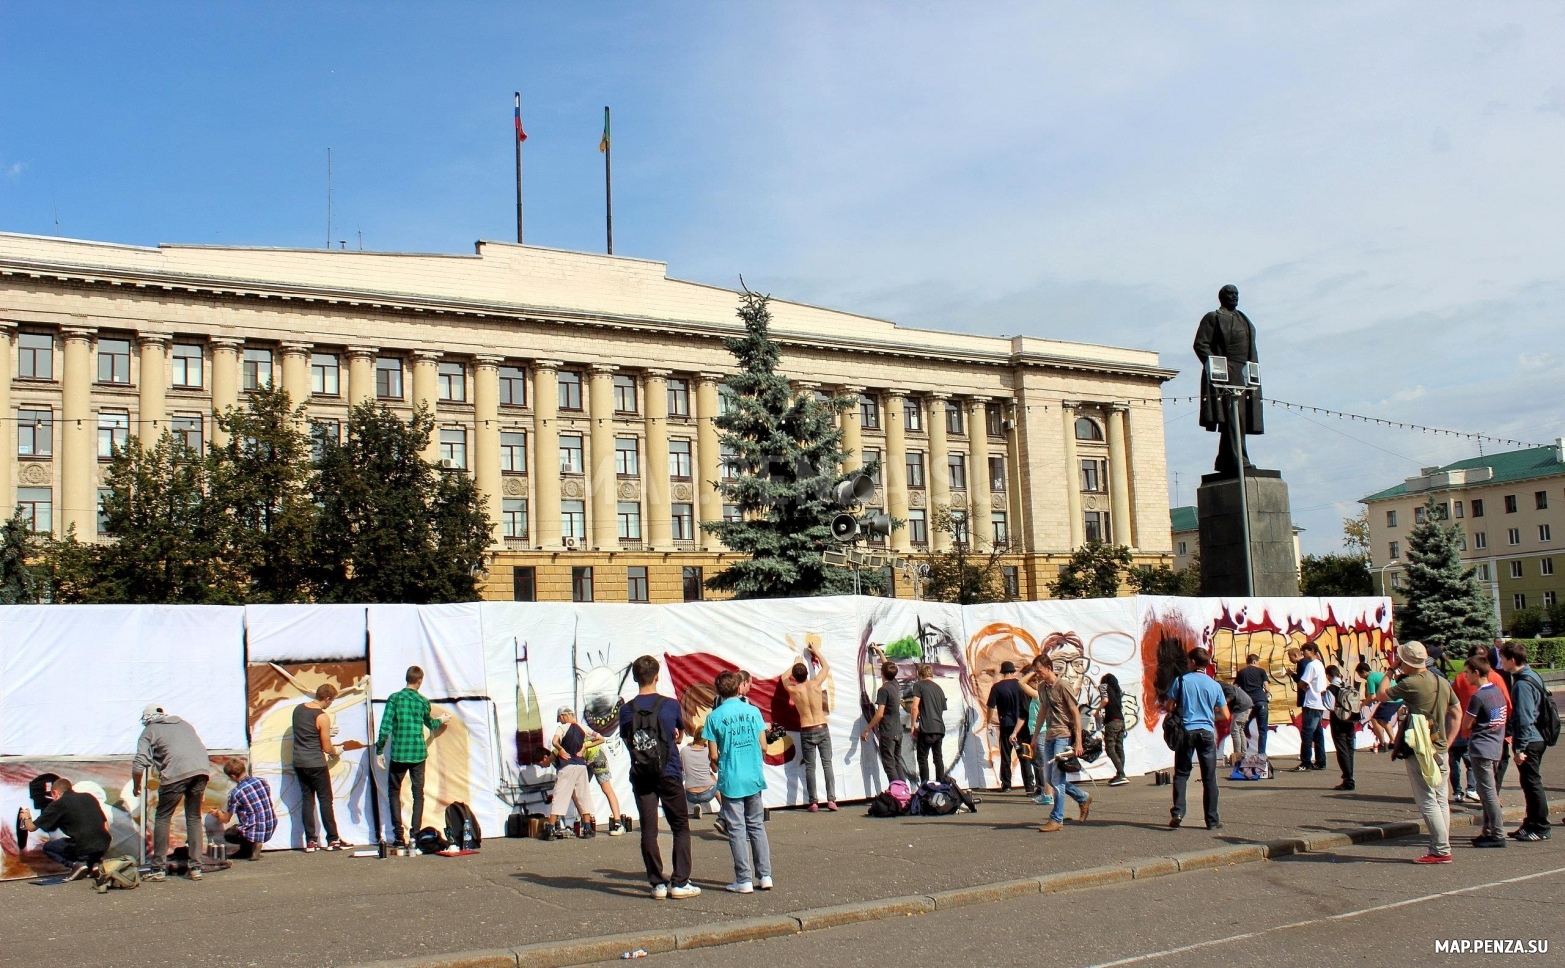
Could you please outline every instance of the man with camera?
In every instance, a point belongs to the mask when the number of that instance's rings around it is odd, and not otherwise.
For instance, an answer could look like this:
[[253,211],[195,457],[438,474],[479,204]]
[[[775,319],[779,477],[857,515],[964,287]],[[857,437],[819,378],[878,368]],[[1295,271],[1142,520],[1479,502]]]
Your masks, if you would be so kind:
[[1449,683],[1428,669],[1429,656],[1424,646],[1415,640],[1400,644],[1396,652],[1398,665],[1391,678],[1382,683],[1374,698],[1380,702],[1402,700],[1408,712],[1395,744],[1393,759],[1404,759],[1415,801],[1429,830],[1430,852],[1414,861],[1421,864],[1444,864],[1452,862],[1450,834],[1448,738],[1456,735],[1461,719],[1461,708]]

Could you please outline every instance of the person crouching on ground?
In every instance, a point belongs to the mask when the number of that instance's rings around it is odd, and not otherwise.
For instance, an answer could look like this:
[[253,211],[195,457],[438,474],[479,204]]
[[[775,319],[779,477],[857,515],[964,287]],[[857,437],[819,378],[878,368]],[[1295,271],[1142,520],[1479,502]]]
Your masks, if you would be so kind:
[[35,820],[27,807],[21,808],[17,818],[26,831],[58,831],[64,836],[47,840],[42,848],[44,854],[52,861],[71,870],[66,880],[76,880],[88,874],[100,861],[111,845],[111,838],[103,811],[97,799],[89,794],[74,792],[72,782],[62,777],[51,781],[51,792],[53,799]]
[[712,809],[719,809],[722,803],[717,789],[716,770],[710,759],[709,745],[703,737],[697,736],[680,750],[683,768],[683,779],[688,806],[701,806],[711,803],[717,805]]
[[[236,819],[235,826],[226,828],[222,834],[224,841],[235,847],[233,858],[254,861],[260,860],[263,845],[275,832],[278,823],[273,806],[271,790],[265,780],[248,775],[244,760],[235,758],[228,761],[223,771],[235,784],[228,797],[224,809],[212,811],[212,816],[223,826]],[[306,805],[310,793],[306,790]]]
[[557,711],[557,721],[561,727],[554,737],[553,748],[556,776],[551,805],[551,823],[555,826],[555,837],[565,837],[567,830],[564,821],[566,808],[574,799],[580,819],[582,838],[595,837],[594,819],[590,809],[590,792],[586,762],[582,754],[586,738],[585,730],[576,723],[574,711],[566,705]]
[[741,680],[738,672],[726,671],[718,675],[715,684],[720,703],[706,718],[703,734],[709,745],[709,758],[717,769],[719,791],[722,797],[722,817],[735,868],[735,880],[725,888],[733,893],[750,894],[757,888],[770,891],[773,886],[768,837],[764,825],[762,794],[766,787],[763,769],[763,755],[766,726],[759,712],[740,697]]

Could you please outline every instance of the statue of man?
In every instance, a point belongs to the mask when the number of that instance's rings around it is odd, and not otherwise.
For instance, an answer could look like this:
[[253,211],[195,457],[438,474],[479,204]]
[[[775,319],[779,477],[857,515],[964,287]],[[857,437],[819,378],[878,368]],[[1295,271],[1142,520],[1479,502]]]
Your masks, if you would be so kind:
[[[1237,436],[1229,425],[1232,415],[1231,405],[1211,382],[1207,362],[1210,356],[1226,357],[1229,386],[1243,387],[1245,364],[1258,361],[1254,326],[1243,312],[1238,310],[1238,288],[1232,285],[1224,285],[1219,292],[1220,308],[1206,314],[1201,320],[1194,342],[1194,351],[1202,365],[1200,423],[1206,430],[1220,433],[1220,443],[1214,470],[1222,476],[1238,476],[1238,460],[1243,460],[1246,471],[1253,467],[1248,458],[1244,442],[1244,435],[1264,433],[1260,386],[1251,387],[1237,402],[1240,432]],[[1235,436],[1239,441],[1237,459],[1235,452]]]

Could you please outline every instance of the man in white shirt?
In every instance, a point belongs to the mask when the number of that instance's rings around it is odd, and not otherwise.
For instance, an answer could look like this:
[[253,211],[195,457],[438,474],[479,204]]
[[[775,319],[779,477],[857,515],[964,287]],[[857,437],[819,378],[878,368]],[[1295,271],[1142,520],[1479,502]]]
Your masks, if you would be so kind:
[[1301,731],[1300,765],[1294,771],[1326,770],[1324,719],[1327,711],[1326,693],[1329,685],[1318,645],[1310,641],[1302,646],[1304,665],[1298,680],[1303,690],[1303,713]]

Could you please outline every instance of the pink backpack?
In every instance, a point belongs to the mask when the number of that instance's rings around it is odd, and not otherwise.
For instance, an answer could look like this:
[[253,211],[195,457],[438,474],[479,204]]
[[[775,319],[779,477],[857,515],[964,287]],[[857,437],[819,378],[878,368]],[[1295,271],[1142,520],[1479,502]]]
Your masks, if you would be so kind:
[[905,780],[898,779],[891,782],[886,791],[890,795],[896,800],[900,808],[905,811],[908,807],[913,797],[913,790],[909,783]]

